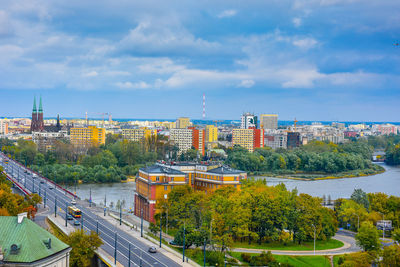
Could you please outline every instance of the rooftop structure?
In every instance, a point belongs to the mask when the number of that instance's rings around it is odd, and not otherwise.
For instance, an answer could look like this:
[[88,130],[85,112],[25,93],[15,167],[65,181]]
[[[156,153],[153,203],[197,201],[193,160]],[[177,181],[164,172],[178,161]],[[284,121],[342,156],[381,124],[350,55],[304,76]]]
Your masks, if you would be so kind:
[[15,216],[0,216],[0,266],[2,262],[4,265],[21,266],[69,266],[69,253],[71,249],[69,246],[58,239],[50,233],[27,218],[26,219],[26,213]]

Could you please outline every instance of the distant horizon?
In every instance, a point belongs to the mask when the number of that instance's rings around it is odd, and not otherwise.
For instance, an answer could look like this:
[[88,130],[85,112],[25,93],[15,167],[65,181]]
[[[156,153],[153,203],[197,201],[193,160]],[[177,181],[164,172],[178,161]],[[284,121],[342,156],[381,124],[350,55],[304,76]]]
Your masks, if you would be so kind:
[[[396,122],[392,121],[334,121],[328,120],[324,121],[318,120],[297,120],[297,124],[306,123],[313,123],[315,122],[325,124],[336,122],[337,123],[343,123],[347,124],[352,123],[377,124],[383,124],[387,123],[391,124],[400,125],[400,121]],[[112,118],[112,121],[124,122],[125,121],[168,121],[172,122],[177,120],[175,119],[168,119],[158,118],[154,119],[146,118]],[[194,121],[199,122],[203,121],[206,122],[212,122],[214,125],[216,120],[224,122],[231,121],[236,123],[240,123],[240,119],[200,119],[194,119],[190,118],[190,121]],[[21,117],[6,117],[0,116],[0,119],[19,119],[17,118],[26,119],[30,119],[32,118],[27,116]],[[60,117],[61,121],[63,119],[72,120],[77,119],[84,120],[87,118],[77,117]],[[285,125],[290,122],[294,122],[294,120],[286,120],[282,119],[282,120],[278,119],[278,123],[285,123]],[[102,121],[104,120],[101,118],[93,118],[88,117],[89,120]],[[44,117],[44,120],[57,119],[57,117]],[[105,116],[104,121],[109,121]]]

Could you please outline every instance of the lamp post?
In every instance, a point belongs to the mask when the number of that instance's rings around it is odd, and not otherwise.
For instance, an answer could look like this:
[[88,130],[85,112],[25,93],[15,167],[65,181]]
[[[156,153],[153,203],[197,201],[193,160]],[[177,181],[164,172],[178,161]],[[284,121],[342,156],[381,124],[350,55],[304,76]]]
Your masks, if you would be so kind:
[[114,264],[116,264],[117,260],[117,232],[115,232],[115,237],[114,248],[115,246],[114,255]]
[[357,216],[358,219],[357,224],[357,233],[359,230],[359,215],[355,213],[352,213]]
[[120,202],[120,206],[119,204],[120,208],[119,206],[120,210],[120,213],[119,216],[120,214],[119,218],[120,216],[119,220],[120,226],[122,225],[122,209],[121,200]]
[[65,227],[67,227],[67,220],[68,208],[68,204],[69,203],[65,202],[65,209],[66,207],[65,212]]
[[312,226],[314,229],[314,256],[316,253],[316,244],[315,246],[316,240],[316,228],[314,224],[312,224]]
[[54,213],[55,211],[55,218],[57,215],[57,195],[55,195],[55,208]]
[[106,196],[105,194],[104,205],[104,216],[106,216],[106,204],[107,198],[106,200]]
[[141,237],[143,237],[143,207],[141,210]]
[[131,265],[131,243],[128,243],[128,267],[132,266]]
[[161,249],[162,243],[162,213],[160,213],[160,237],[159,246]]
[[92,202],[92,198],[91,189],[90,187],[90,192],[89,203],[89,207],[91,207]]

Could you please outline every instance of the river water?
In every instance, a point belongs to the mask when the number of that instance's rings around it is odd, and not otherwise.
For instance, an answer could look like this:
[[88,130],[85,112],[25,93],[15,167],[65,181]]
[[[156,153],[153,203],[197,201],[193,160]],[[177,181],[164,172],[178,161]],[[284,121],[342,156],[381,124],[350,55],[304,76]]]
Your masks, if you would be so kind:
[[[382,192],[391,195],[400,196],[400,168],[389,166],[383,163],[378,163],[387,170],[383,173],[367,177],[337,179],[310,181],[296,180],[268,177],[255,177],[258,179],[266,179],[268,185],[276,185],[283,182],[290,191],[296,187],[299,193],[306,193],[315,196],[321,197],[330,195],[332,199],[343,198],[349,198],[354,190],[354,189],[359,188],[366,192]],[[135,182],[128,182],[124,183],[96,184],[84,184],[78,185],[76,191],[78,196],[82,199],[89,199],[91,189],[92,201],[97,204],[104,204],[104,198],[107,197],[107,207],[113,201],[114,207],[118,200],[125,200],[125,204],[124,209],[128,210],[133,207]],[[68,190],[75,191],[74,187],[69,187]]]

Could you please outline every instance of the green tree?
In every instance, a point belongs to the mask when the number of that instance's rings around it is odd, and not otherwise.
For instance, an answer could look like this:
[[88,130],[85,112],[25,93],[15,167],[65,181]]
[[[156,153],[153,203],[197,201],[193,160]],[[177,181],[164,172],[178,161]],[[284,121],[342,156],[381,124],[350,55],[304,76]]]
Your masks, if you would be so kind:
[[400,228],[396,228],[398,229],[393,230],[392,235],[393,239],[398,242],[400,242]]
[[400,266],[400,245],[395,244],[390,246],[384,247],[382,254],[382,260],[379,265],[379,266],[388,267]]
[[355,237],[357,245],[361,247],[365,251],[374,251],[379,249],[380,247],[380,242],[379,238],[380,236],[379,232],[374,225],[370,222],[363,222],[360,227],[359,231]]
[[351,199],[357,203],[363,206],[368,212],[370,204],[369,201],[367,194],[361,189],[354,189],[354,190],[351,196]]
[[77,267],[87,267],[91,266],[91,261],[94,255],[95,250],[100,247],[103,243],[101,239],[95,232],[91,231],[91,234],[86,234],[84,230],[76,230],[68,235],[64,241],[72,247],[70,258],[70,266]]

